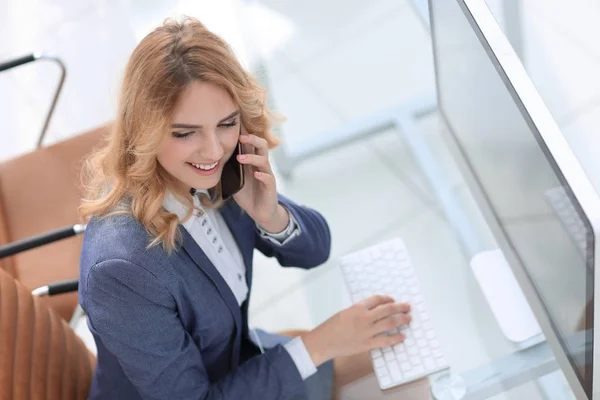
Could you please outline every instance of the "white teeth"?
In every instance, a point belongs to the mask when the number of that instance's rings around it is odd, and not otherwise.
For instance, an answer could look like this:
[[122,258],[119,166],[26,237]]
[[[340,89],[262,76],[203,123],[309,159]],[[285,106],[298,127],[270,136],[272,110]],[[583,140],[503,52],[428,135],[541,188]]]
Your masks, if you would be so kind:
[[210,170],[214,168],[215,168],[218,163],[219,162],[215,162],[215,163],[209,165],[197,164],[192,164],[195,168],[205,170]]

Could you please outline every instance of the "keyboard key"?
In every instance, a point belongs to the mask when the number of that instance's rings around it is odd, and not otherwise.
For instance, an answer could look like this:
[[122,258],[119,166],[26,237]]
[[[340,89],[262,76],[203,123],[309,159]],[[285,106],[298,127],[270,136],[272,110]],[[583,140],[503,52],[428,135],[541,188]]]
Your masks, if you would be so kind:
[[[405,346],[409,347],[415,345],[416,343],[412,336],[407,336],[407,337],[404,342],[405,344]],[[412,331],[408,332],[405,333],[408,335],[412,335]]]
[[386,367],[381,367],[383,368],[377,368],[375,371],[376,374],[379,379],[379,380],[383,382],[384,379],[387,379],[389,383],[388,384],[392,383],[391,382],[388,371]]
[[393,349],[396,354],[404,353],[405,351],[404,344],[402,343],[400,343],[393,346]]
[[417,346],[421,348],[426,348],[428,347],[428,343],[427,341],[423,339],[419,339],[418,341],[417,339]]
[[442,351],[438,348],[439,349],[433,349],[432,353],[435,358],[439,358],[443,357],[443,355]]
[[436,335],[434,331],[429,330],[429,331],[426,332],[425,336],[428,340],[432,340],[436,338]]
[[384,356],[385,360],[389,363],[390,362],[395,361],[396,358],[393,352],[388,352],[384,354]]
[[387,346],[389,347],[386,347],[382,348],[382,350],[384,353],[391,352],[393,351],[391,347]]
[[440,345],[438,340],[436,339],[434,339],[430,341],[430,347],[431,349],[435,349],[440,348]]
[[407,349],[407,352],[409,356],[413,356],[418,354],[418,351],[416,347],[412,346]]
[[375,368],[385,367],[386,364],[383,358],[376,358],[373,363]]
[[427,356],[431,355],[431,351],[429,347],[425,347],[420,349],[420,354],[423,356]]
[[400,365],[401,370],[406,373],[408,371],[412,369],[412,365],[408,362],[402,362]]
[[391,385],[391,379],[387,376],[382,376],[384,377],[379,377],[379,381],[381,385],[381,386],[385,387],[389,387],[387,386]]
[[436,363],[438,367],[439,368],[443,368],[448,366],[448,364],[445,358],[443,357],[441,357],[436,359]]
[[404,373],[404,377],[406,381],[409,381],[418,377],[418,374],[412,369],[410,370],[409,370]]
[[417,356],[411,356],[410,358],[410,362],[413,366],[417,366],[422,364],[421,359]]
[[418,329],[413,329],[413,335],[415,339],[419,339],[425,336],[422,330]]
[[380,349],[375,349],[370,351],[372,359],[373,358],[382,357],[382,353]]
[[435,359],[429,358],[428,357],[423,359],[423,363],[424,367],[427,371],[431,371],[435,369],[436,368],[436,364],[434,360]]
[[370,252],[371,260],[375,261],[380,258],[382,257],[382,255],[381,251],[377,247],[373,247]]
[[425,371],[424,367],[419,365],[420,366],[415,367],[413,371],[415,371],[413,372],[418,375],[422,375],[426,372]]
[[388,366],[392,380],[397,382],[402,380],[403,376],[403,375],[399,368],[397,362],[392,362],[394,363],[389,363]]

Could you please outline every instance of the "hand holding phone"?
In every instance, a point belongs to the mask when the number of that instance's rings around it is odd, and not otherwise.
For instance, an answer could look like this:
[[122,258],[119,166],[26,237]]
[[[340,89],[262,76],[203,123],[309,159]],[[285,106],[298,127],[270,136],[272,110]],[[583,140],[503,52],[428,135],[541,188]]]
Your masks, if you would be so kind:
[[244,182],[243,187],[233,196],[240,207],[258,224],[267,231],[276,233],[284,230],[289,222],[289,216],[287,210],[280,205],[276,185],[276,180],[270,164],[268,154],[269,150],[267,140],[254,134],[248,134],[244,132],[240,136],[240,143],[245,153],[237,155],[237,160],[243,166]]
[[[221,178],[221,187],[222,197],[225,201],[229,199],[243,188],[245,183],[244,169],[238,160],[238,155],[243,154],[242,147],[242,143],[240,142],[238,136],[238,143],[231,157],[224,165]],[[241,136],[242,130],[242,124],[240,123],[239,135]]]

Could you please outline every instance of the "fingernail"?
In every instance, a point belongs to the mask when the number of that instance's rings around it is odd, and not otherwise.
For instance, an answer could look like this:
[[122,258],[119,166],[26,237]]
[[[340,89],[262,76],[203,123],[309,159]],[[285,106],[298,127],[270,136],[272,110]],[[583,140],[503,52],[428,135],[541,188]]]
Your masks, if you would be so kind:
[[261,176],[261,173],[257,171],[254,172],[254,173],[257,178]]
[[243,140],[247,140],[248,138],[248,136],[246,135],[242,135],[239,137]]
[[238,158],[240,160],[244,160],[248,157],[245,155],[239,155]]

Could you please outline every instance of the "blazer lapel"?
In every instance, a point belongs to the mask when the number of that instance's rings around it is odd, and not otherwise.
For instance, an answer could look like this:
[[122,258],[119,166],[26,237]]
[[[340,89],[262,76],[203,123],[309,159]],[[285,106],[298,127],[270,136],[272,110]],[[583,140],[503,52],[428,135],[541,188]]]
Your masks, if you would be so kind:
[[[231,312],[234,318],[236,327],[236,334],[240,333],[242,329],[242,319],[241,310],[233,293],[225,280],[192,237],[186,229],[180,228],[183,238],[183,248],[200,269],[206,273],[218,290]],[[239,360],[239,348],[234,349],[232,360],[232,367],[236,366]]]

